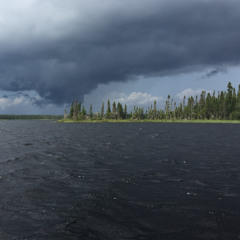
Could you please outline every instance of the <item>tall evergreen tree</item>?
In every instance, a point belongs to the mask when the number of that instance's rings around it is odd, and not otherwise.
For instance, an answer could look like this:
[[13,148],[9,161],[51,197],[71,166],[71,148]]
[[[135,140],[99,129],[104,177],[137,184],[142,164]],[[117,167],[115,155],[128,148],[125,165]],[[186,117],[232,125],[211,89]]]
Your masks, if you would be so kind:
[[205,119],[205,103],[206,95],[206,91],[202,91],[201,96],[200,94],[199,105],[199,115],[200,119]]
[[77,100],[75,100],[75,102],[73,114],[73,119],[74,121],[78,120],[78,116],[79,112]]
[[177,109],[176,106],[176,102],[175,100],[174,105],[173,118],[174,119],[176,119],[177,114],[176,116]]
[[199,108],[198,97],[196,94],[195,99],[193,110],[193,118],[195,119],[199,119]]
[[118,103],[117,106],[117,118],[122,119],[123,119],[124,116],[122,104],[120,103]]
[[232,110],[233,106],[232,102],[233,94],[233,88],[231,84],[231,82],[229,82],[227,86],[227,90],[226,101],[226,113],[227,117],[229,117],[233,109]]
[[112,108],[112,119],[117,119],[117,112],[116,103],[114,100]]
[[104,116],[104,102],[102,102],[101,112],[100,117],[103,118]]
[[83,104],[82,109],[82,114],[83,116],[87,115],[87,112]]
[[81,113],[81,102],[79,102],[78,105],[78,112]]
[[74,108],[73,102],[72,102],[69,114],[69,118],[71,118],[72,120],[73,116]]
[[167,100],[165,106],[165,113],[166,119],[169,119],[170,117],[170,95],[168,95]]
[[93,113],[92,104],[90,106],[89,113],[89,117],[92,118],[93,117]]
[[122,118],[126,119],[127,117],[127,105],[125,103],[124,108],[124,116],[123,114],[124,117]]
[[222,90],[219,96],[219,115],[221,119],[225,119],[226,115],[226,102],[225,95],[223,91]]
[[237,95],[237,100],[236,104],[240,104],[240,85],[239,83]]
[[206,98],[205,107],[205,118],[210,119],[212,116],[212,104],[211,97],[210,93],[208,93]]
[[182,117],[184,120],[186,116],[186,96],[184,96],[183,99],[182,108],[183,106]]
[[107,110],[106,114],[106,118],[109,119],[111,118],[111,111],[110,100],[108,100]]
[[157,113],[156,100],[154,100],[153,114],[152,118],[155,119],[157,118]]

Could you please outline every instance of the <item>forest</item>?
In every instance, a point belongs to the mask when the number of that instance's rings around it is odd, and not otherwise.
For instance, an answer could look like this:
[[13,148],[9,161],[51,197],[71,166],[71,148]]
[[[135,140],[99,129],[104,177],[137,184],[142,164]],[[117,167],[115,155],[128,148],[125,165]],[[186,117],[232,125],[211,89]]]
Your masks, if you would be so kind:
[[204,91],[198,96],[192,96],[187,98],[184,96],[183,100],[177,105],[173,98],[171,98],[169,94],[166,100],[164,109],[158,109],[155,100],[152,105],[146,109],[136,106],[129,113],[127,110],[127,104],[123,105],[114,101],[111,106],[110,100],[108,100],[105,112],[105,102],[102,103],[101,110],[96,113],[93,113],[93,109],[91,104],[88,112],[84,106],[76,100],[72,102],[69,114],[65,111],[64,118],[76,121],[89,120],[122,120],[126,119],[133,120],[202,120],[210,119],[217,120],[240,120],[240,83],[237,91],[229,81],[226,91],[220,91],[216,94],[214,90],[212,94]]
[[13,115],[5,114],[1,114],[0,116],[0,120],[58,120],[62,118],[64,116],[60,115]]

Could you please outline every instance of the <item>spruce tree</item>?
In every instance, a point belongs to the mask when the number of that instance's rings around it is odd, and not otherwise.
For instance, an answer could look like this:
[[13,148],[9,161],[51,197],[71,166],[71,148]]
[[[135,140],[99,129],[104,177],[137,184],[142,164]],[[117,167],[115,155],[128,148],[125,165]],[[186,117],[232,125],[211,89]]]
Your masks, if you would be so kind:
[[176,100],[174,103],[174,110],[173,115],[173,119],[176,119]]
[[156,100],[154,100],[153,114],[153,119],[156,119],[157,117],[157,113]]
[[240,85],[239,83],[237,95],[237,100],[236,104],[240,104]]
[[126,119],[127,117],[127,105],[125,103],[124,108],[124,116],[123,114],[124,117],[122,118]]
[[182,117],[184,120],[186,116],[186,105],[185,107],[186,101],[186,96],[184,96],[182,106],[183,106]]
[[93,116],[92,103],[90,106],[89,113],[89,117],[92,118]]
[[83,116],[86,116],[87,114],[87,112],[83,104],[82,111],[83,112],[81,112]]
[[112,119],[117,119],[117,110],[115,101],[113,102],[112,113]]
[[73,114],[73,119],[74,121],[78,120],[78,116],[79,112],[77,100],[75,100],[75,102]]
[[233,92],[233,88],[231,84],[231,82],[229,82],[227,86],[227,90],[226,101],[226,113],[227,117],[229,117],[233,109],[231,108],[233,108],[232,104]]
[[102,104],[100,117],[103,118],[104,118],[104,101]]
[[111,118],[111,111],[110,100],[108,100],[107,112],[106,113],[106,118],[109,119]]
[[226,102],[225,95],[223,91],[222,90],[219,96],[219,115],[221,119],[225,119],[226,115]]
[[72,120],[73,116],[74,108],[73,102],[72,102],[69,114],[69,118],[71,118]]
[[80,115],[81,112],[81,102],[78,103],[78,109]]
[[122,104],[118,102],[117,107],[117,118],[122,119],[123,119],[124,116],[122,115],[124,115],[123,110]]
[[193,118],[195,119],[199,119],[199,108],[198,97],[196,94],[195,99],[193,110]]
[[205,118],[210,119],[212,115],[212,104],[211,97],[210,93],[208,93],[206,98],[205,107]]
[[170,117],[170,95],[168,95],[168,96],[165,107],[165,113],[166,119],[169,119]]
[[129,116],[130,120],[131,119],[133,118],[133,114],[131,109]]
[[205,105],[206,91],[202,91],[201,96],[200,94],[199,105],[199,113],[200,119],[205,119]]

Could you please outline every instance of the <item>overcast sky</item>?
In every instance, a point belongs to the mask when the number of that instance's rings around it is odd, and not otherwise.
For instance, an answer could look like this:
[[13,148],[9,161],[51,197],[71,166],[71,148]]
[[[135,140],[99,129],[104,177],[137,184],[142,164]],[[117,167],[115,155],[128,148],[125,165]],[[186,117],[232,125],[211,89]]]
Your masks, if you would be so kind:
[[151,104],[155,98],[160,106],[164,102],[168,94],[177,99],[191,94],[195,95],[200,93],[203,89],[209,91],[226,89],[226,83],[230,80],[236,88],[240,82],[240,32],[239,28],[240,16],[240,0],[105,0],[20,0],[0,0],[0,114],[6,113],[19,114],[62,114],[74,99],[82,100],[87,108],[91,102],[95,110],[101,107],[101,102],[108,99],[120,101],[133,106],[134,104],[146,106]]

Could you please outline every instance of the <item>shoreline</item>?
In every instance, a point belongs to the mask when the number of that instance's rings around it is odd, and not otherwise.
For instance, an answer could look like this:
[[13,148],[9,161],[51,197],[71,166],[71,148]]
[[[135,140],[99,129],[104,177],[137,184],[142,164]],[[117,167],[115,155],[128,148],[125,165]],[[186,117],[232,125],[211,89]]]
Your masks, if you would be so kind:
[[131,119],[123,120],[114,120],[110,119],[98,120],[81,120],[75,121],[71,119],[63,119],[56,121],[59,123],[207,123],[231,124],[240,124],[240,120],[151,120],[147,119],[141,120],[129,120]]

